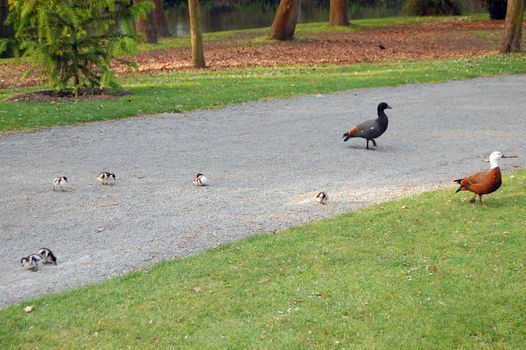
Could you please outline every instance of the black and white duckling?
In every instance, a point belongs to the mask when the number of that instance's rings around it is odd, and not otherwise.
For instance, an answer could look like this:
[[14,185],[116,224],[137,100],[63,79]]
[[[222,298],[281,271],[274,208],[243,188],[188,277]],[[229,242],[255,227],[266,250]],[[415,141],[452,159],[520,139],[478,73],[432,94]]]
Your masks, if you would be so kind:
[[53,191],[56,191],[59,187],[62,191],[66,191],[68,181],[67,177],[63,176],[61,176],[53,179]]
[[193,184],[197,186],[205,186],[208,184],[208,180],[203,174],[199,173],[198,173],[193,181]]
[[108,172],[101,172],[97,178],[98,181],[102,183],[102,185],[112,185],[115,183],[116,179],[115,174]]
[[55,265],[57,265],[57,259],[53,252],[50,249],[46,248],[42,248],[38,250],[36,254],[40,256],[44,264],[51,263]]
[[22,266],[27,269],[35,271],[35,272],[38,271],[38,265],[40,261],[41,263],[41,257],[37,254],[33,254],[22,258],[21,259],[20,261]]
[[319,192],[318,192],[315,198],[316,201],[321,204],[326,204],[329,198],[327,193],[322,191],[321,191]]

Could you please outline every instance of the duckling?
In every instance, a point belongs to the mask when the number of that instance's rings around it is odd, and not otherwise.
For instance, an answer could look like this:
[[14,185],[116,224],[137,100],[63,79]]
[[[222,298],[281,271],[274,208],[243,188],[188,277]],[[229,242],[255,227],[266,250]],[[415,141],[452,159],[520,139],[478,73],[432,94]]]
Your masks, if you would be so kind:
[[67,177],[63,176],[61,176],[59,177],[54,178],[52,183],[53,185],[53,191],[56,191],[58,187],[59,188],[63,191],[66,191],[65,187],[67,186],[68,181]]
[[208,184],[208,180],[203,174],[199,173],[198,173],[193,181],[193,184],[197,186],[205,186]]
[[57,265],[57,259],[53,252],[50,249],[46,248],[42,248],[38,250],[36,254],[40,256],[42,259],[42,261],[44,264],[51,263],[55,265]]
[[33,269],[34,272],[38,271],[38,263],[41,262],[41,258],[39,255],[35,254],[31,254],[31,255],[21,258],[20,262],[23,267],[27,269]]
[[97,178],[98,181],[102,183],[102,185],[112,185],[115,183],[116,179],[115,174],[108,172],[101,172]]
[[329,198],[327,193],[322,191],[321,191],[319,192],[318,192],[315,198],[316,201],[321,204],[326,204]]

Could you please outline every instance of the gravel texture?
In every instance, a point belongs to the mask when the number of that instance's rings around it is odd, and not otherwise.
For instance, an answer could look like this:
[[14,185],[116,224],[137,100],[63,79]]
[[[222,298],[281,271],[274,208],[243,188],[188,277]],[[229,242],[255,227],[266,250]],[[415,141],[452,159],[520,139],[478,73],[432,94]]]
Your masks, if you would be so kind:
[[[513,75],[443,83],[348,91],[331,94],[247,103],[218,110],[207,110],[184,114],[170,114],[48,129],[37,132],[0,135],[0,307],[36,296],[106,279],[162,260],[190,255],[219,244],[262,232],[271,231],[360,208],[375,203],[445,186],[452,186],[452,200],[459,200],[467,194],[454,194],[451,180],[488,167],[480,159],[495,150],[517,154],[521,158],[501,161],[505,172],[526,163],[526,124],[524,96],[526,75]],[[394,109],[386,111],[390,119],[389,129],[378,141],[378,150],[365,150],[365,140],[355,139],[342,143],[342,134],[357,123],[375,116],[377,103],[387,101]],[[58,266],[44,266],[36,273],[22,269],[19,264],[20,258],[42,247],[51,248],[58,257]],[[66,175],[75,191],[52,192],[52,178]],[[113,171],[117,177],[116,186],[103,186],[95,180],[100,171]],[[194,187],[191,182],[198,171],[203,173],[212,181],[209,187]],[[318,190],[326,190],[330,197],[328,206],[316,203],[313,198]],[[493,199],[489,195],[486,202],[490,207]]]

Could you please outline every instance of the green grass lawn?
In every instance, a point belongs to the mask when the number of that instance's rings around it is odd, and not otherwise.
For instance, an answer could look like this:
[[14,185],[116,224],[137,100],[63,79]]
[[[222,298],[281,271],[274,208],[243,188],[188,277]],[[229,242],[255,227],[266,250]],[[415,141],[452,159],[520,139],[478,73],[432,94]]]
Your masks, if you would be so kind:
[[[159,349],[180,348],[197,349],[288,348],[442,349],[524,349],[526,345],[526,237],[522,218],[526,204],[526,170],[511,177],[506,174],[502,189],[486,198],[487,206],[468,204],[468,193],[454,194],[454,188],[392,202],[272,234],[264,234],[213,249],[192,257],[158,264],[148,269],[75,290],[39,298],[0,311],[0,349],[78,349]],[[33,312],[27,315],[22,308],[34,304]]]
[[[526,73],[526,60],[523,54],[506,56],[495,55],[491,56],[433,61],[399,62],[337,66],[268,68],[240,70],[183,72],[123,78],[122,85],[134,95],[105,99],[95,99],[76,102],[58,103],[36,102],[0,102],[0,132],[73,124],[92,121],[123,118],[132,116],[164,112],[181,112],[204,108],[216,108],[229,104],[274,97],[281,98],[307,94],[327,93],[339,90],[385,86],[394,86],[400,84],[452,80],[507,73]],[[18,90],[0,90],[0,100],[20,91],[28,92],[28,89]]]

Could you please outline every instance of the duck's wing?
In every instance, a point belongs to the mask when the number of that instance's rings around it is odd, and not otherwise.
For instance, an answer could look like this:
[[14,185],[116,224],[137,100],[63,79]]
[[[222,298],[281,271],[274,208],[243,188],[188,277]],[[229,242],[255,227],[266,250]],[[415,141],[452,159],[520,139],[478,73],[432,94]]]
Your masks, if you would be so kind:
[[364,122],[360,124],[355,128],[362,130],[362,137],[369,139],[374,139],[380,136],[384,133],[386,129],[385,126],[382,126],[377,119],[372,119],[374,120],[369,120]]
[[478,172],[472,175],[462,178],[464,179],[455,180],[460,184],[460,188],[456,191],[464,189],[469,190],[475,192],[477,191],[477,187],[487,182],[488,175],[488,171],[483,171],[485,172]]
[[368,137],[368,133],[370,133],[371,127],[376,128],[377,124],[376,120],[368,120],[359,124],[353,128],[349,130],[346,134],[350,137]]

